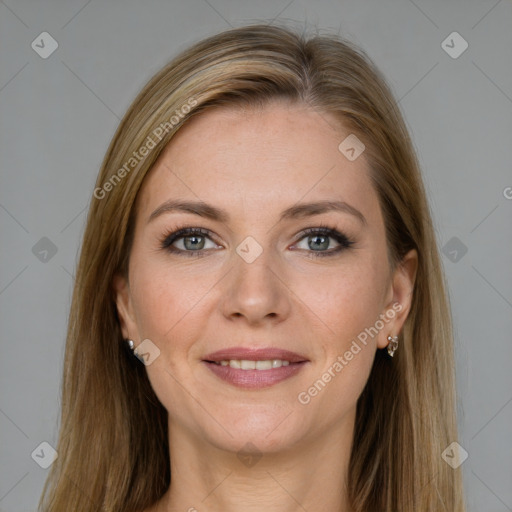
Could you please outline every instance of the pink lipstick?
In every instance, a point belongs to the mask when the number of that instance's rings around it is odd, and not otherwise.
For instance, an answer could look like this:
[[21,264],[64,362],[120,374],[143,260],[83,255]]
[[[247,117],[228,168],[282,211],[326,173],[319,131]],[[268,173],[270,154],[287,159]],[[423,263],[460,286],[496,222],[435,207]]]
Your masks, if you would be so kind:
[[202,361],[216,376],[229,383],[239,387],[256,389],[270,386],[286,379],[298,373],[309,361],[305,356],[286,350],[275,348],[248,349],[243,347],[235,347],[220,350],[206,356]]

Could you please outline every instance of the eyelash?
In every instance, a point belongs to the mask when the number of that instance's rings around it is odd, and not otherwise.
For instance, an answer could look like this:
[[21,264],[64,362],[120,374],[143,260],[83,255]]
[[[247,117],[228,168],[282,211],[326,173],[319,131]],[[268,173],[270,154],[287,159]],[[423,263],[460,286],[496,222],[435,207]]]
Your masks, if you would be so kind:
[[[350,247],[355,243],[344,234],[326,225],[322,224],[314,228],[308,228],[302,231],[296,243],[311,235],[325,236],[333,239],[340,244],[337,248],[326,251],[309,251],[312,258],[333,256]],[[161,241],[161,248],[168,251],[173,254],[184,255],[188,257],[199,256],[203,256],[208,249],[204,249],[192,251],[187,251],[175,248],[171,245],[178,240],[191,236],[198,236],[212,238],[212,233],[208,230],[201,228],[194,228],[186,227],[166,234]]]

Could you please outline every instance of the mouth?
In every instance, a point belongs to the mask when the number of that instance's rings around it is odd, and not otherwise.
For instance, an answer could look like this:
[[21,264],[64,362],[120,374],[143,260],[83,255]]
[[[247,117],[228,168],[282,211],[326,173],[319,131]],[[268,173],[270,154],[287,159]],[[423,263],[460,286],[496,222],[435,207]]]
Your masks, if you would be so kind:
[[208,355],[202,361],[216,376],[224,381],[236,386],[246,388],[261,388],[270,386],[289,378],[296,374],[310,361],[305,357],[296,353],[276,348],[248,349],[241,347],[221,350]]
[[[215,364],[222,366],[228,366],[231,368],[245,370],[268,370],[281,367],[290,365],[290,361],[286,360],[277,359],[267,360],[250,360],[244,359],[240,360],[234,359],[229,360],[213,361],[205,361],[207,362]],[[300,364],[298,363],[291,363],[294,364]]]

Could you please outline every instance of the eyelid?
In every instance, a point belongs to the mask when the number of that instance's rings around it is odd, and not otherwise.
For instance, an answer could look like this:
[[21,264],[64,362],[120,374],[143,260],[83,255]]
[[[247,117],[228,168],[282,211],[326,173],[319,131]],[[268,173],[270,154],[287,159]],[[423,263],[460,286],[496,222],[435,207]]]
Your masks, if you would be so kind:
[[338,243],[338,247],[327,251],[306,251],[320,256],[334,254],[340,252],[344,249],[348,249],[355,243],[353,239],[340,230],[325,224],[320,224],[313,227],[302,230],[297,236],[297,241],[293,244],[295,245],[308,236],[319,234],[333,239]]
[[[202,236],[208,238],[213,241],[216,245],[220,245],[215,240],[215,236],[212,231],[205,228],[186,226],[188,227],[178,228],[172,230],[162,237],[161,244],[162,248],[169,250],[173,243],[180,239],[195,235]],[[176,248],[176,252],[184,253],[185,252],[190,254],[197,251],[184,251]],[[203,249],[198,252],[203,252],[206,250]]]

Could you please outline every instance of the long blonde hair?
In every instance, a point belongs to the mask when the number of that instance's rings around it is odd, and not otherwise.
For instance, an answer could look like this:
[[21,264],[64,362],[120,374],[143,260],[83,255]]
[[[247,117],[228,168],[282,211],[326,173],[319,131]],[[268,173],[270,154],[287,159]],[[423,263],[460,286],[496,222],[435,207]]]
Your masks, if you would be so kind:
[[331,112],[367,146],[365,152],[384,217],[389,250],[394,266],[412,247],[418,251],[419,262],[411,310],[403,330],[400,347],[392,360],[378,350],[369,379],[358,403],[348,485],[350,502],[355,511],[463,512],[464,504],[460,468],[454,470],[440,457],[444,449],[457,438],[452,327],[444,279],[430,213],[415,153],[401,114],[383,77],[363,51],[335,36],[304,37],[280,26],[255,25],[230,30],[199,42],[173,60],[148,82],[125,114],[106,153],[91,202],[77,270],[68,328],[62,391],[62,409],[57,458],[52,466],[40,503],[40,510],[55,512],[140,511],[155,503],[166,491],[171,481],[166,411],[153,392],[143,365],[135,364],[123,343],[112,288],[113,275],[127,272],[133,229],[136,196],[144,179],[164,147],[187,121],[207,109],[236,104],[261,104],[280,98],[305,103],[321,112]]

